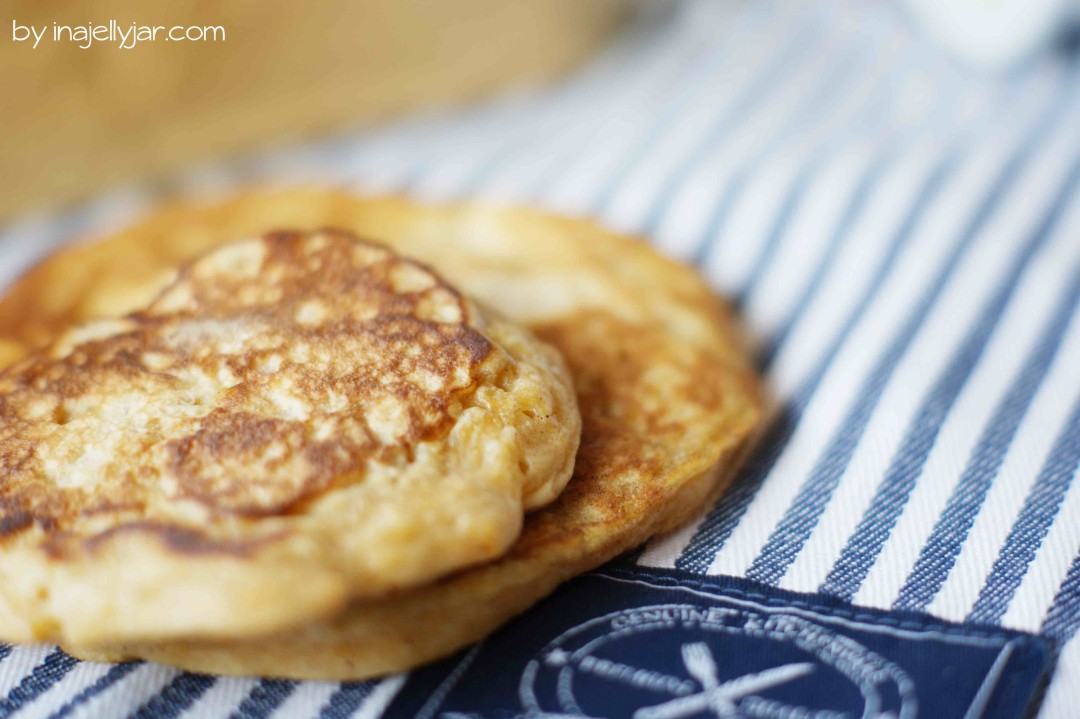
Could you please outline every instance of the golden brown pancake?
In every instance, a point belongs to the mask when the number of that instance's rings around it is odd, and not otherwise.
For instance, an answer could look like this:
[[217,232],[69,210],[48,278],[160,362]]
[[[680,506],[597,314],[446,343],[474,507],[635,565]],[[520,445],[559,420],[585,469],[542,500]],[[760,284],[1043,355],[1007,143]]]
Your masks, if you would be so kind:
[[6,639],[88,642],[257,634],[321,617],[351,599],[371,598],[429,582],[447,573],[501,555],[519,534],[524,510],[551,502],[570,477],[581,421],[562,356],[513,323],[484,313],[429,268],[340,231],[278,233],[220,246],[187,265],[143,310],[113,319],[92,320],[76,326],[0,374],[0,604],[0,635]]
[[0,336],[23,343],[42,342],[72,323],[97,315],[117,313],[147,301],[174,265],[210,246],[277,226],[305,227],[338,226],[381,240],[400,251],[430,263],[466,293],[523,323],[560,350],[571,368],[584,424],[573,479],[553,505],[527,515],[522,535],[504,557],[385,600],[356,602],[336,618],[250,641],[143,643],[109,647],[68,646],[76,655],[108,659],[139,656],[198,671],[321,679],[366,677],[414,667],[479,639],[553,590],[559,583],[685,521],[724,489],[759,412],[758,386],[735,333],[731,315],[693,270],[664,258],[639,240],[615,235],[590,222],[521,209],[496,210],[476,205],[429,207],[398,199],[361,199],[335,192],[287,191],[247,195],[213,206],[177,206],[107,240],[62,251],[25,276],[0,303]]

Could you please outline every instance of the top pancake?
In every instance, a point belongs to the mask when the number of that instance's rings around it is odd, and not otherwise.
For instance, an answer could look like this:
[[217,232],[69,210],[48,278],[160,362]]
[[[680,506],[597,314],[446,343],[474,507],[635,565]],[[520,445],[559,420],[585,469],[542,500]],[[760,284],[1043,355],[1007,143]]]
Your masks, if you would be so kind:
[[75,326],[0,375],[0,637],[88,642],[262,633],[328,614],[356,597],[373,597],[430,581],[452,570],[500,555],[520,532],[523,511],[552,501],[569,479],[581,425],[568,373],[559,354],[516,325],[483,312],[427,267],[339,231],[279,233],[224,245],[188,264],[142,311]]

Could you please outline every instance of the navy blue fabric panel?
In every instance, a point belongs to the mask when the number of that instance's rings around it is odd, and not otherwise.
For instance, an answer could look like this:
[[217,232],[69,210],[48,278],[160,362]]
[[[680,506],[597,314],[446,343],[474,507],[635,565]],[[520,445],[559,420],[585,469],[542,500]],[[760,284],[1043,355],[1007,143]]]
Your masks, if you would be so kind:
[[836,597],[792,593],[749,580],[694,575],[676,570],[648,570],[611,567],[571,581],[543,603],[481,644],[447,660],[413,673],[384,714],[387,718],[462,719],[468,717],[579,716],[636,719],[691,719],[697,717],[742,717],[826,719],[857,718],[1011,719],[1028,716],[1036,707],[1057,658],[1053,640],[989,626],[950,624],[916,613],[857,608]]

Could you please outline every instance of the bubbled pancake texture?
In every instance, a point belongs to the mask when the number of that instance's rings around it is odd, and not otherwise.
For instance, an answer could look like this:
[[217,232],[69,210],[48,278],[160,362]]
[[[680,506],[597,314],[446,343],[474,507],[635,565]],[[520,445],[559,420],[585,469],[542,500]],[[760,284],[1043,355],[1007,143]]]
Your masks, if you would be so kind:
[[[171,581],[225,607],[200,616],[170,616],[162,633],[237,635],[316,617],[345,601],[427,582],[453,569],[500,555],[519,533],[523,511],[556,497],[569,477],[581,427],[568,376],[559,356],[521,329],[483,312],[425,266],[340,232],[283,233],[228,244],[189,264],[145,309],[125,317],[93,321],[62,334],[55,343],[0,374],[0,597],[7,604],[0,630],[6,637],[97,641],[156,635],[153,616],[133,622],[115,610],[135,596],[135,610],[149,615],[167,608]],[[291,617],[290,595],[264,597],[276,567],[302,582],[309,573],[316,597],[296,601],[299,614]],[[155,588],[136,564],[156,561],[147,544],[184,568]],[[263,626],[228,617],[245,603],[279,603]],[[199,578],[199,563],[217,567],[222,561],[238,565],[232,580],[223,582],[214,570]],[[98,608],[74,608],[70,592],[96,591]],[[2,626],[7,613],[26,618],[25,628]],[[51,569],[20,572],[35,560]],[[101,593],[127,594],[110,604]]]

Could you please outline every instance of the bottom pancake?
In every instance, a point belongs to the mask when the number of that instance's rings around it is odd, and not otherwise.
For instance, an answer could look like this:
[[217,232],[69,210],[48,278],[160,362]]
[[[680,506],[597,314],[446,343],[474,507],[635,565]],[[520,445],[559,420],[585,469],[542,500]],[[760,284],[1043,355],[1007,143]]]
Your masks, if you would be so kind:
[[411,668],[475,642],[552,591],[560,583],[686,521],[725,486],[759,414],[758,386],[736,336],[730,315],[693,270],[663,258],[642,242],[614,235],[586,221],[565,219],[527,210],[492,210],[476,206],[428,207],[394,199],[359,199],[336,193],[295,191],[244,196],[220,205],[177,207],[102,242],[63,251],[25,276],[0,303],[0,341],[35,344],[72,323],[92,316],[124,312],[167,279],[173,266],[215,244],[273,228],[337,226],[380,241],[435,266],[462,290],[523,324],[562,351],[573,374],[583,420],[582,440],[573,479],[555,503],[527,517],[522,535],[505,557],[386,600],[355,604],[339,616],[256,639],[66,648],[75,655],[93,659],[145,658],[201,672],[320,679],[358,679]]
[[360,680],[408,670],[447,656],[467,645],[479,641],[554,591],[560,583],[591,569],[646,540],[652,534],[676,528],[696,515],[726,482],[737,457],[733,452],[714,470],[686,482],[682,490],[658,521],[654,533],[650,527],[623,535],[617,545],[613,537],[557,552],[546,551],[532,557],[516,552],[485,571],[476,570],[389,601],[357,605],[335,619],[256,641],[208,643],[193,642],[106,648],[63,647],[71,655],[88,661],[111,662],[140,658],[196,672],[237,676],[263,676],[317,680]]

